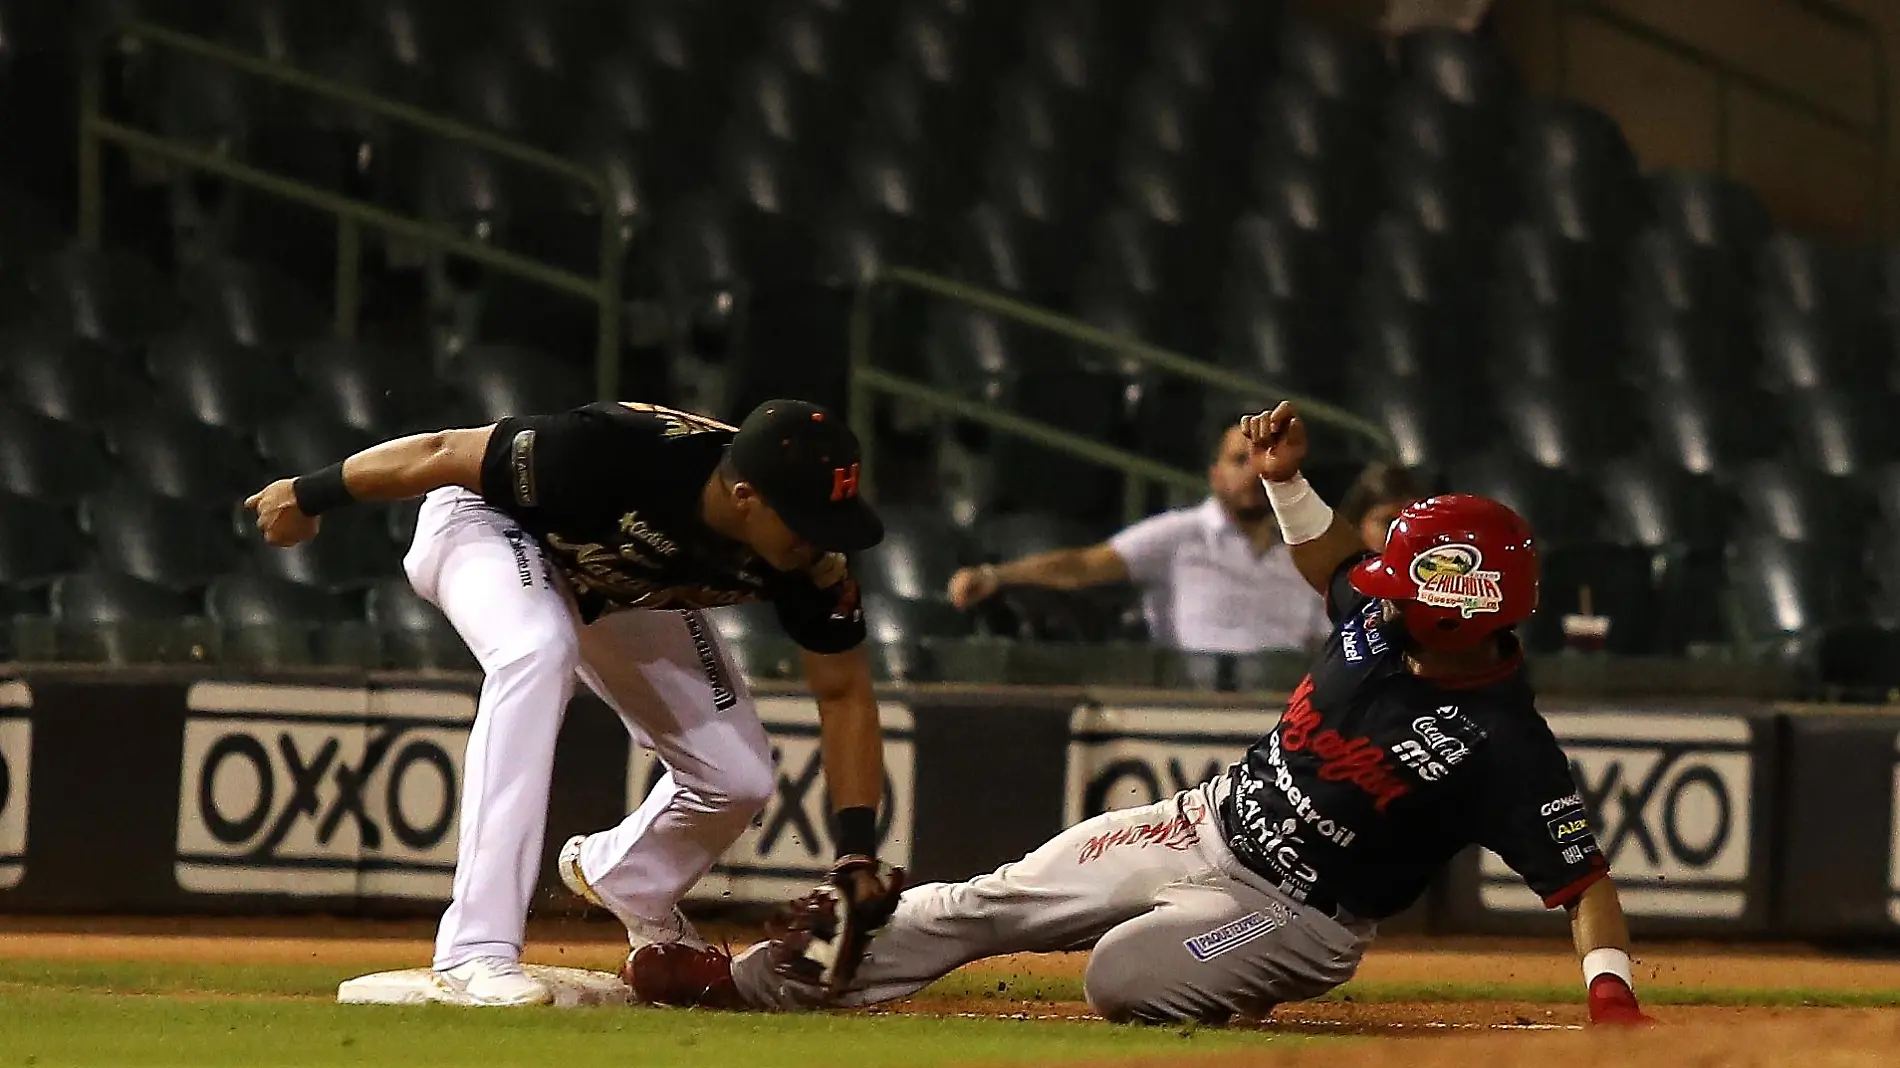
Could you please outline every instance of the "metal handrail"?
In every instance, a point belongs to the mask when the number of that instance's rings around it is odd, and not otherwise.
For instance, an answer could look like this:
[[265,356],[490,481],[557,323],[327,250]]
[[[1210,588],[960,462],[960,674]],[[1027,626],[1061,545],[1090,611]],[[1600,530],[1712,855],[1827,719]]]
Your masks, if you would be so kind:
[[1295,401],[1314,422],[1335,426],[1368,441],[1377,455],[1390,454],[1391,438],[1378,426],[1337,406],[1284,391],[1267,382],[1195,360],[1191,358],[986,289],[913,268],[892,266],[860,280],[854,294],[849,323],[849,419],[863,437],[861,483],[868,488],[874,483],[875,436],[873,410],[876,395],[887,394],[1033,442],[1093,464],[1117,469],[1124,475],[1123,518],[1133,521],[1143,515],[1146,485],[1152,483],[1193,493],[1205,490],[1205,476],[1157,462],[1050,425],[968,399],[953,392],[877,368],[872,344],[874,295],[885,287],[907,288],[956,301],[1100,349],[1256,402]]
[[357,108],[587,186],[602,207],[599,273],[591,278],[461,236],[452,229],[262,170],[170,138],[115,121],[103,115],[101,56],[88,56],[82,64],[78,163],[80,240],[97,248],[103,228],[101,145],[108,142],[252,187],[265,193],[338,216],[336,288],[333,328],[339,337],[353,337],[360,306],[360,229],[365,226],[459,255],[554,290],[594,301],[597,305],[596,394],[602,400],[618,398],[621,295],[625,239],[611,205],[605,174],[576,162],[435,113],[370,93],[349,85],[148,22],[133,19],[114,31],[121,37],[144,41]]
[[1891,145],[1889,86],[1891,73],[1880,35],[1868,20],[1842,9],[1805,0],[1787,0],[1794,7],[1850,31],[1865,42],[1870,54],[1874,101],[1869,122],[1830,108],[1797,91],[1730,62],[1689,41],[1604,5],[1600,0],[1565,0],[1557,6],[1557,89],[1561,94],[1569,91],[1569,28],[1571,20],[1581,16],[1710,71],[1717,79],[1717,163],[1724,175],[1731,172],[1729,133],[1730,127],[1728,89],[1735,86],[1796,112],[1821,125],[1858,138],[1874,149],[1877,164],[1874,224],[1878,233],[1886,232]]

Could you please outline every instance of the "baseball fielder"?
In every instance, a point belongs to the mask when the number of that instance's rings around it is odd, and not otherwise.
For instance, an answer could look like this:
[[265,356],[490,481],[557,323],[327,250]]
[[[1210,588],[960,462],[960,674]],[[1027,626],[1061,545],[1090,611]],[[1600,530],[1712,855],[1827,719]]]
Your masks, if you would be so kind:
[[818,964],[836,955],[817,906],[801,901],[773,937],[736,958],[659,946],[633,955],[628,978],[643,1000],[772,1008],[872,1004],[910,995],[965,962],[997,954],[1094,946],[1084,981],[1089,1004],[1109,1020],[1219,1021],[1323,994],[1351,978],[1380,921],[1410,906],[1450,857],[1474,842],[1498,852],[1552,908],[1569,909],[1593,1022],[1645,1022],[1633,992],[1624,916],[1565,757],[1533,703],[1512,626],[1531,615],[1538,593],[1538,555],[1527,523],[1498,502],[1459,494],[1426,499],[1401,511],[1379,556],[1366,551],[1358,531],[1333,515],[1300,475],[1308,435],[1292,405],[1243,420],[1253,459],[1301,575],[1326,595],[1335,630],[1273,730],[1221,777],[1156,804],[1100,815],[1065,831],[1019,861],[965,882],[912,887],[840,991],[812,982]]
[[899,876],[874,860],[876,813],[883,789],[882,749],[857,590],[844,556],[878,544],[883,524],[858,493],[859,445],[851,431],[821,407],[779,399],[760,406],[737,429],[702,416],[647,404],[611,403],[390,440],[313,474],[274,482],[246,501],[268,543],[290,547],[317,535],[321,514],[357,501],[393,501],[426,495],[404,568],[416,591],[445,612],[485,674],[466,753],[453,898],[441,921],[435,949],[433,998],[460,1005],[522,1005],[549,1001],[550,990],[519,966],[527,910],[541,855],[556,736],[577,679],[615,710],[636,742],[655,748],[667,769],[645,801],[618,826],[567,841],[557,864],[565,885],[625,923],[631,949],[661,942],[705,946],[676,905],[761,809],[776,785],[770,747],[743,682],[699,608],[771,600],[786,631],[805,651],[803,668],[821,714],[821,751],[836,820],[838,924],[854,939],[868,900],[888,915]]

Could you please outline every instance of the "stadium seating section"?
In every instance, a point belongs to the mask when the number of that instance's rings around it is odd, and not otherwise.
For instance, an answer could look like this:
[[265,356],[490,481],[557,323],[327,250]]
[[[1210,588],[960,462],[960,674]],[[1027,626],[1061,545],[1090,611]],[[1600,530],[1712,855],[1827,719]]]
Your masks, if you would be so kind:
[[[138,14],[387,94],[603,168],[604,197],[367,115],[161,50],[103,46],[107,106],[128,122],[586,274],[594,271],[603,210],[631,233],[627,296],[637,310],[626,357],[630,379],[659,401],[726,373],[722,335],[751,296],[797,281],[846,288],[882,264],[934,269],[1346,405],[1377,423],[1436,486],[1494,494],[1529,514],[1549,548],[1543,609],[1527,633],[1540,651],[1562,646],[1564,613],[1606,613],[1614,652],[1677,654],[1724,642],[1811,658],[1844,677],[1880,672],[1900,612],[1900,448],[1892,418],[1900,258],[1778,231],[1751,191],[1716,174],[1642,172],[1613,120],[1581,104],[1529,94],[1495,42],[1438,30],[1383,44],[1262,0],[224,0],[106,0],[72,5],[0,0],[0,128],[10,159],[0,218],[0,573],[20,655],[454,666],[467,662],[451,631],[403,585],[397,564],[414,510],[339,515],[306,550],[266,551],[234,514],[244,492],[383,436],[588,399],[595,323],[590,305],[374,237],[366,238],[363,341],[333,339],[334,221],[251,190],[107,155],[107,251],[72,244],[76,47],[112,18]],[[954,565],[1104,534],[1118,516],[1119,478],[964,429],[945,438],[892,432],[923,477],[884,487],[893,537],[863,572],[888,671],[916,673],[919,637],[969,632],[1073,641],[1128,637],[1124,600],[1064,611],[1016,597],[969,621],[941,603]],[[898,347],[920,375],[1064,427],[1196,468],[1218,405],[967,308],[941,302],[915,317]],[[757,633],[767,617],[726,611],[728,634]]]

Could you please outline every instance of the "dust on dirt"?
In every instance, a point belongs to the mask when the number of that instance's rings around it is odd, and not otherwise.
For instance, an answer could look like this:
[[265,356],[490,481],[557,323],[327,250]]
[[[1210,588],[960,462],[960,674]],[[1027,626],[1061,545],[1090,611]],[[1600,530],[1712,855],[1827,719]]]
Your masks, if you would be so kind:
[[[1632,1035],[1585,1031],[1580,978],[1572,951],[1561,941],[1394,939],[1374,946],[1358,976],[1368,984],[1496,983],[1579,988],[1575,1003],[1537,1004],[1505,1000],[1409,1001],[1338,999],[1281,1006],[1270,1021],[1237,1024],[1269,1035],[1258,1051],[1192,1060],[1213,1068],[1370,1068],[1393,1063],[1388,1042],[1275,1046],[1272,1034],[1354,1034],[1408,1042],[1403,1063],[1422,1067],[1539,1068],[1579,1057],[1619,1065],[1853,1066],[1900,1063],[1900,1013],[1881,1010],[1664,1006],[1650,1010],[1665,1026]],[[433,930],[427,923],[336,918],[60,918],[0,916],[0,957],[19,959],[334,964],[339,979],[403,961],[420,967],[429,960]],[[1900,991],[1900,960],[1826,958],[1803,946],[1656,943],[1638,949],[1638,990]],[[1003,956],[968,968],[1002,987],[995,997],[925,995],[875,1012],[1027,1019],[1082,1019],[1091,1016],[1085,1003],[1009,997],[1008,988],[1016,979],[1081,976],[1085,953]],[[528,961],[615,971],[626,948],[619,929],[611,923],[559,919],[530,925]],[[757,936],[752,930],[711,925],[707,934],[738,949]]]

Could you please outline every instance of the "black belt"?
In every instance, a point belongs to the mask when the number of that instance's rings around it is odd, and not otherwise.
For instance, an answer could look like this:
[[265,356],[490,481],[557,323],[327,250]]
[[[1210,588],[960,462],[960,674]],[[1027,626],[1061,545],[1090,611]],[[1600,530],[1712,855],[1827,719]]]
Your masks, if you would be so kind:
[[1228,833],[1227,843],[1243,867],[1271,883],[1303,905],[1345,923],[1354,917],[1316,886],[1302,896],[1287,887],[1291,880],[1285,871],[1268,859],[1238,820],[1232,798],[1239,787],[1229,778],[1229,789],[1223,792],[1219,804],[1219,814],[1222,825]]

